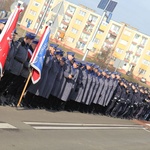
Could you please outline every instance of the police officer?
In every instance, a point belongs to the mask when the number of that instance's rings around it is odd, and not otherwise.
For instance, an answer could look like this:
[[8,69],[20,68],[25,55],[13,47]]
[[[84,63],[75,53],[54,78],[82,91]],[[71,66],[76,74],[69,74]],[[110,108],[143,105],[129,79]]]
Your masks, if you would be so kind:
[[14,59],[15,51],[16,47],[15,42],[16,35],[18,34],[16,31],[16,29],[13,33],[12,38],[12,40],[9,52],[5,63],[4,70],[4,74],[0,82],[0,93],[4,92],[4,88],[5,90],[10,81],[9,80],[11,79],[11,75],[9,71],[13,60]]
[[46,82],[48,77],[49,70],[51,69],[53,61],[55,56],[54,53],[56,50],[58,46],[57,44],[52,44],[52,42],[49,46],[48,50],[46,51],[45,60],[44,58],[43,68],[41,74],[41,79],[35,84],[31,84],[28,89],[27,88],[28,93],[26,97],[27,100],[28,97],[33,100],[31,102],[30,100],[29,107],[37,107],[37,106],[41,100],[39,99],[41,99],[44,101],[48,100],[43,99],[42,98],[42,97],[45,98],[43,94],[43,92],[45,89]]
[[74,52],[67,52],[66,69],[65,67],[64,75],[65,79],[61,89],[61,93],[62,91],[60,99],[65,102],[68,100],[69,96],[73,86],[74,82],[74,80],[73,82],[76,72],[73,66],[75,54]]
[[5,93],[4,93],[7,87],[11,82],[11,73],[9,72],[12,62],[14,58],[16,46],[15,41],[16,36],[18,33],[17,34],[16,29],[13,33],[12,38],[10,49],[8,53],[8,54],[5,64],[4,68],[4,72],[3,76],[0,81],[0,90],[1,98],[0,102],[1,100],[1,105],[3,105],[7,104],[7,103],[4,96],[5,96]]
[[123,107],[125,106],[127,97],[127,85],[125,80],[124,79],[122,83],[121,81],[121,93],[120,98],[117,102],[110,115],[114,117],[118,117],[116,116],[121,112]]
[[17,45],[16,50],[13,61],[12,62],[11,66],[9,70],[12,75],[12,83],[7,90],[7,93],[8,99],[12,98],[12,96],[14,97],[20,85],[22,85],[24,82],[24,77],[21,76],[21,72],[23,71],[24,66],[27,61],[28,57],[28,50],[29,46],[32,42],[33,40],[36,36],[35,34],[31,33],[27,33],[25,37],[19,38],[19,40],[15,42]]
[[59,95],[62,84],[63,83],[64,73],[66,62],[66,58],[64,57],[63,56],[60,60],[60,67],[57,75],[56,78],[53,89],[52,88],[51,96],[52,94],[54,101],[53,99],[53,103],[52,101],[50,105],[50,102],[47,106],[46,104],[46,108],[51,109],[58,110],[62,109],[60,108],[61,104],[61,100],[59,99]]

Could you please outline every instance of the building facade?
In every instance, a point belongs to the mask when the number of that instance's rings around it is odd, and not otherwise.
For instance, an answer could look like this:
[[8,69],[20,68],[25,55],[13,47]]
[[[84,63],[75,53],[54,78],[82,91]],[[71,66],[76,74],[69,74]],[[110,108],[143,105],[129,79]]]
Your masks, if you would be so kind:
[[[56,40],[63,44],[68,46],[73,49],[77,49],[83,53],[86,51],[87,47],[96,31],[97,26],[101,18],[102,17],[93,10],[82,5],[76,5],[67,1],[57,0],[30,0],[29,4],[23,17],[21,23],[21,27],[33,32],[37,32],[42,33],[43,30],[47,22],[51,21],[53,22],[51,34],[51,39]],[[126,72],[130,71],[135,76],[140,78],[142,77],[146,78],[146,80],[150,82],[150,37],[140,32],[136,29],[130,26],[125,23],[119,23],[112,20],[108,23],[104,20],[99,28],[93,41],[94,43],[92,50],[89,53],[89,55],[93,56],[95,55],[103,59],[108,63],[114,65],[118,69],[120,69],[126,73]],[[39,24],[43,21],[40,27]]]

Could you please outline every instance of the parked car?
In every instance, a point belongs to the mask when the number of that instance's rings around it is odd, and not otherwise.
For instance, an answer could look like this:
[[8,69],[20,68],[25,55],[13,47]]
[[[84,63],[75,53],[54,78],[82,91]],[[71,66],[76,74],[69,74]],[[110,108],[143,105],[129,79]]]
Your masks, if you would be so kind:
[[141,82],[146,83],[146,80],[143,76],[140,80]]

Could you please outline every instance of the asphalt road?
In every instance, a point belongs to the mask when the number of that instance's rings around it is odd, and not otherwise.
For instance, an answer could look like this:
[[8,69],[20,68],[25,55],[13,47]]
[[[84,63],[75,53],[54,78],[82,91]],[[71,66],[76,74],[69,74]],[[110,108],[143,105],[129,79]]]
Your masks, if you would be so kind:
[[0,107],[0,150],[142,150],[150,150],[150,131],[145,129],[143,126],[138,124],[134,121],[118,119],[97,115],[85,114],[74,112],[72,113],[63,111],[61,112],[52,112],[44,110],[28,110],[19,109],[8,107]]

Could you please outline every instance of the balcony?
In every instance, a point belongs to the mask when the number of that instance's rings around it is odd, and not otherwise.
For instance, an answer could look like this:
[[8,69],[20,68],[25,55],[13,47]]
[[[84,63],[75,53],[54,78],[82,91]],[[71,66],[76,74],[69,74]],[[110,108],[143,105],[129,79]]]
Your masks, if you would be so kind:
[[138,42],[134,40],[133,42],[132,40],[132,44],[137,45]]
[[88,24],[92,26],[96,25],[94,24],[96,23],[90,20],[88,20],[87,23]]
[[144,48],[145,45],[139,44],[138,43],[138,47]]
[[132,66],[136,66],[136,62],[132,62],[130,63]]
[[132,54],[133,54],[133,51],[132,50],[128,50],[127,53]]
[[129,61],[129,58],[125,58],[124,61],[128,63],[129,63],[130,59]]
[[86,33],[84,34],[90,35],[92,31],[92,29],[90,29],[85,28],[83,29],[83,33]]
[[118,34],[118,32],[116,31],[109,30],[109,33],[114,36],[116,37]]
[[141,57],[141,54],[136,52],[135,55],[139,57],[140,55]]
[[64,20],[64,18],[61,23],[65,25],[68,25],[70,22],[68,20]]
[[85,44],[87,43],[88,39],[84,38],[79,38],[79,41]]
[[111,40],[110,38],[106,38],[105,42],[109,44],[110,46],[110,44],[113,45],[115,41],[116,40]]
[[72,17],[74,14],[75,13],[69,10],[67,10],[65,14],[70,17]]
[[58,32],[66,32],[67,28],[59,27],[58,30]]

